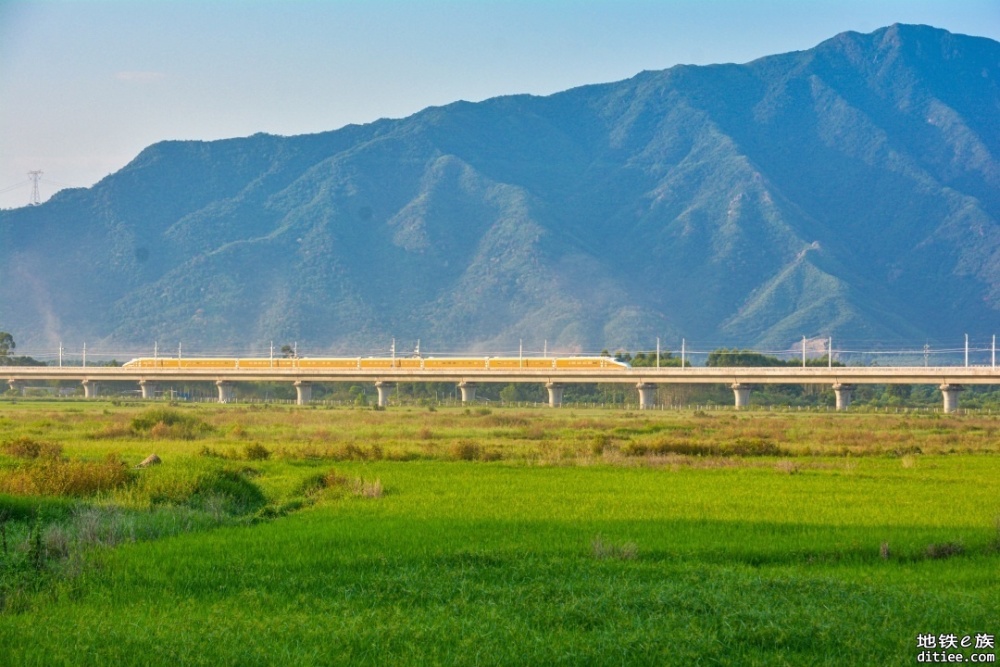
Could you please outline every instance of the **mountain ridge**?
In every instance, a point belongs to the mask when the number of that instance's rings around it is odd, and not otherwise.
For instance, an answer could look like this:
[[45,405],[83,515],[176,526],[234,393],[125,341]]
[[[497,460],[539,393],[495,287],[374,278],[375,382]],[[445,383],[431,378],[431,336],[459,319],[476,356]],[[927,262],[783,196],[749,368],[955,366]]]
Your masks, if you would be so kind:
[[[428,108],[409,117],[291,138],[263,134],[212,142],[159,142],[91,188],[64,191],[42,206],[0,212],[0,324],[30,346],[86,339],[124,346],[149,345],[151,340],[194,340],[207,349],[258,350],[268,341],[298,340],[303,347],[342,352],[379,348],[392,336],[444,349],[509,349],[520,340],[548,340],[552,349],[647,348],[655,338],[703,340],[735,345],[788,346],[805,336],[892,341],[990,334],[1000,320],[1000,132],[989,121],[1000,113],[1000,43],[923,26],[896,25],[868,34],[842,33],[809,50],[769,56],[741,65],[679,66],[545,96],[515,95]],[[58,241],[67,230],[75,232],[72,248]]]

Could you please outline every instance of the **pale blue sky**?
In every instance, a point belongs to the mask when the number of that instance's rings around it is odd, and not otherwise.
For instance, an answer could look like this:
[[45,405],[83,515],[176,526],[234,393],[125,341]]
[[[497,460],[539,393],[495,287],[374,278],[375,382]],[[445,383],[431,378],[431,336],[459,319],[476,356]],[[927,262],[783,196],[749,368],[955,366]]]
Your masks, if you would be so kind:
[[29,169],[44,170],[40,187],[43,200],[63,186],[88,186],[126,164],[145,146],[164,139],[213,139],[265,132],[285,135],[318,132],[386,117],[403,117],[429,106],[515,93],[546,94],[584,84],[625,79],[644,69],[662,69],[681,63],[745,62],[769,54],[806,49],[844,30],[867,32],[896,22],[925,24],[1000,40],[999,0],[764,0],[739,2],[735,0],[582,0],[524,1],[430,0],[240,1],[0,0],[0,207],[24,206],[30,198]]

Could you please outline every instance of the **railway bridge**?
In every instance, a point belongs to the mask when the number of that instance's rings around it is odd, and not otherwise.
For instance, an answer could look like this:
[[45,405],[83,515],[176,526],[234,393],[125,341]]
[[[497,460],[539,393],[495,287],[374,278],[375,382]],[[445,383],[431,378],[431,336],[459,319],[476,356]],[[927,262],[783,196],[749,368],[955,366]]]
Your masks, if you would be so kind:
[[561,406],[564,386],[576,383],[606,383],[631,384],[638,389],[641,409],[653,408],[657,384],[726,384],[732,389],[736,409],[747,407],[753,386],[762,384],[829,385],[835,391],[837,410],[845,410],[851,403],[853,389],[862,384],[936,385],[942,393],[944,413],[958,409],[960,392],[968,385],[1000,385],[1000,369],[990,366],[886,367],[707,367],[633,368],[618,363],[593,368],[557,367],[555,363],[471,369],[443,367],[428,368],[421,364],[399,365],[395,362],[373,367],[307,367],[305,363],[283,360],[281,364],[222,368],[200,367],[144,367],[128,364],[122,367],[0,367],[0,378],[4,377],[13,391],[40,381],[81,382],[87,399],[96,397],[98,382],[136,382],[144,399],[152,399],[157,384],[173,382],[198,382],[215,383],[220,403],[233,400],[235,382],[288,382],[295,386],[298,404],[309,403],[314,383],[351,382],[375,383],[379,405],[386,406],[393,385],[402,382],[452,382],[458,384],[463,402],[474,401],[477,386],[484,383],[542,383],[547,388],[551,407]]

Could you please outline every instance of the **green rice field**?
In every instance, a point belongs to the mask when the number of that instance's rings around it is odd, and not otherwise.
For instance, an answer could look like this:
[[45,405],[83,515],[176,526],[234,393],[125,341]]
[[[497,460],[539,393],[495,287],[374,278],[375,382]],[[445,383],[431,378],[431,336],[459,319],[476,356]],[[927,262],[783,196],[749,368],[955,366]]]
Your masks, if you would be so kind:
[[[3,543],[0,577],[0,665],[354,665],[358,664],[565,665],[785,664],[790,665],[906,665],[918,663],[918,635],[983,637],[1000,635],[1000,418],[985,415],[686,412],[648,413],[610,410],[393,407],[389,409],[0,400],[0,509]],[[996,649],[961,649],[962,655],[995,655]],[[162,463],[135,467],[153,453]]]

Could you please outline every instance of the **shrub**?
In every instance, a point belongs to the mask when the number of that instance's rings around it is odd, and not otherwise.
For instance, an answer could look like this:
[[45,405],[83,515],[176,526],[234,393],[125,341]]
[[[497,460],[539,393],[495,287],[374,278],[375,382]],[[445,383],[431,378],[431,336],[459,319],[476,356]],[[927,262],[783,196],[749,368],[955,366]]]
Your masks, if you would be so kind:
[[596,456],[602,455],[607,448],[611,445],[611,436],[606,433],[600,433],[595,435],[591,443],[591,452]]
[[189,500],[189,504],[198,508],[235,515],[249,514],[258,510],[268,503],[262,491],[239,471],[225,469],[214,472],[199,479]]
[[245,446],[244,451],[244,457],[248,460],[266,460],[270,458],[271,454],[270,450],[258,443],[252,443]]
[[456,460],[461,460],[470,461],[480,459],[482,451],[478,444],[468,440],[462,440],[452,445],[450,449],[452,458]]

